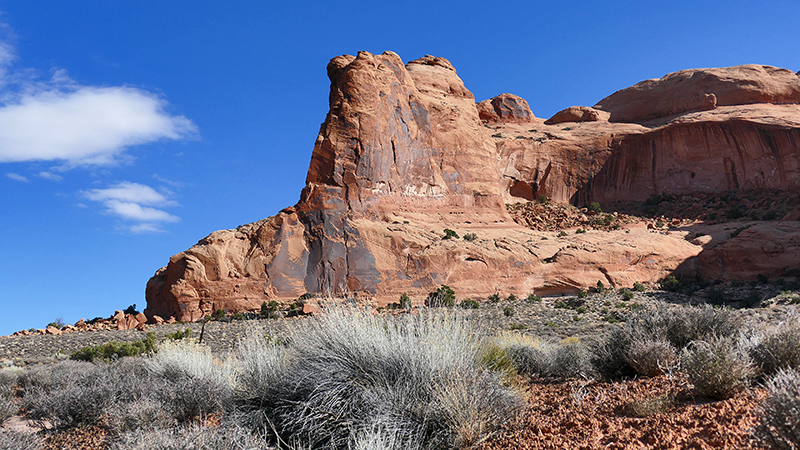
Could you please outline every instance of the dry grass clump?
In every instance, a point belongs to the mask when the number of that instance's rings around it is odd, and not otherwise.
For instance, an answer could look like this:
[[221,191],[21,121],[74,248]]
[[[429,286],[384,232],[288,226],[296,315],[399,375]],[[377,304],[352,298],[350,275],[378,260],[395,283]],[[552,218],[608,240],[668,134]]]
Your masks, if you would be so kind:
[[665,413],[675,406],[676,402],[674,395],[668,394],[654,397],[649,397],[632,401],[627,407],[627,411],[632,417],[645,418],[658,414]]
[[35,435],[8,430],[0,429],[0,450],[40,450],[43,448],[44,444],[41,438]]
[[316,319],[299,324],[288,346],[273,345],[256,336],[242,343],[239,350],[239,404],[237,411],[242,423],[263,430],[266,424],[272,424],[282,440],[306,448],[349,448],[375,441],[402,443],[398,448],[434,448],[465,447],[480,441],[493,429],[514,415],[522,404],[518,394],[500,383],[501,374],[480,366],[481,340],[466,323],[451,313],[410,315],[397,318],[373,315],[351,308],[337,308]]
[[755,436],[768,447],[783,450],[794,450],[800,447],[800,373],[794,369],[784,369],[778,371],[776,375],[766,382],[766,387],[768,394],[762,405],[760,421],[754,432]]
[[754,368],[746,347],[741,344],[737,339],[730,337],[716,337],[703,341],[695,341],[685,348],[680,357],[680,368],[685,373],[699,395],[719,400],[730,398],[747,387],[754,374]]

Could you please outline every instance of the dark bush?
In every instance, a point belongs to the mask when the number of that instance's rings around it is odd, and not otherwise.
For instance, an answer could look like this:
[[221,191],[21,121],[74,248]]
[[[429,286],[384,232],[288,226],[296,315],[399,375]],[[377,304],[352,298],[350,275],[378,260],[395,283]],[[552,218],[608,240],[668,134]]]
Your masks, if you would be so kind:
[[468,300],[464,300],[458,305],[462,308],[467,309],[479,309],[480,307],[480,303],[475,300],[471,299],[466,299]]
[[764,375],[771,375],[782,369],[800,369],[800,319],[794,318],[766,332],[760,341],[752,348],[750,352],[755,364]]
[[437,290],[430,293],[429,294],[426,300],[426,305],[433,307],[451,307],[455,305],[456,298],[455,293],[448,285],[441,285]]

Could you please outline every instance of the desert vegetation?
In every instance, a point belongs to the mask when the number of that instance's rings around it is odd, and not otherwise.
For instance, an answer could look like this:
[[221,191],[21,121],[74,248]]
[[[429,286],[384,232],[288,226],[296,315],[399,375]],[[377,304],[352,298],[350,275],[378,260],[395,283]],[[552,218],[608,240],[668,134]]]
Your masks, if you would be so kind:
[[[267,336],[254,320],[252,331],[229,356],[215,356],[188,333],[176,333],[157,343],[149,336],[150,347],[134,356],[106,351],[119,345],[77,352],[71,360],[19,370],[0,371],[0,422],[18,413],[48,433],[90,426],[106,429],[110,449],[265,449],[269,448],[398,449],[468,448],[488,443],[524,412],[527,395],[540,381],[586,385],[591,379],[614,384],[638,377],[679,377],[687,382],[693,397],[722,401],[758,385],[766,387],[758,422],[751,437],[765,447],[795,449],[800,441],[795,425],[800,418],[800,383],[798,347],[800,320],[791,318],[775,328],[765,329],[755,323],[745,323],[738,311],[714,306],[681,306],[659,303],[634,310],[607,334],[591,338],[556,339],[532,335],[523,329],[488,336],[465,318],[450,289],[439,289],[434,294],[436,305],[457,307],[416,309],[414,314],[377,314],[354,307],[329,307],[320,316],[297,322],[288,336]],[[666,413],[682,401],[673,393],[663,393],[631,402],[630,414],[639,418]],[[1,431],[0,449],[43,449],[43,436]],[[454,302],[439,301],[451,295]]]

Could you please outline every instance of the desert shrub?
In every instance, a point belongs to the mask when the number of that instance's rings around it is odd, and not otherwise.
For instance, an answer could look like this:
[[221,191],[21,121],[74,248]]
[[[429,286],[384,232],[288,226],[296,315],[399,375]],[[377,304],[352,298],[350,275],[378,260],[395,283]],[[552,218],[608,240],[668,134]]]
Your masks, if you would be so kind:
[[586,230],[582,229],[583,228],[578,228],[575,233],[577,234],[581,234],[586,233]]
[[10,370],[0,370],[0,426],[7,419],[17,413],[18,407],[15,401],[15,394],[14,390],[17,383],[17,374]]
[[455,293],[448,285],[441,285],[438,289],[430,293],[429,294],[426,300],[426,305],[433,307],[451,307],[455,305],[456,298]]
[[480,307],[480,303],[475,300],[471,299],[466,299],[468,300],[464,300],[458,305],[462,308],[467,309],[479,309]]
[[463,239],[469,242],[473,242],[473,241],[477,240],[478,236],[474,233],[466,233],[463,237]]
[[725,308],[715,308],[709,305],[694,307],[671,307],[665,303],[658,303],[633,314],[627,321],[626,328],[646,336],[663,336],[677,349],[682,349],[692,341],[705,339],[712,336],[736,336],[743,327],[743,319],[735,311]]
[[605,335],[594,341],[590,345],[590,357],[593,368],[600,376],[608,380],[612,380],[631,376],[636,374],[635,370],[628,363],[627,351],[630,345],[631,338],[626,328],[620,327],[616,327]]
[[752,363],[746,349],[733,337],[714,337],[704,341],[695,341],[683,350],[680,356],[680,368],[687,376],[689,382],[693,384],[697,393],[702,396],[720,400],[729,398],[747,387],[754,371]]
[[499,294],[495,292],[495,293],[492,294],[488,296],[488,301],[495,303],[499,302],[501,299]]
[[596,291],[599,293],[601,293],[605,291],[605,287],[602,281],[600,280],[599,279],[596,285]]
[[156,341],[155,333],[147,333],[147,337],[143,340],[131,342],[112,342],[92,347],[84,347],[83,349],[73,352],[69,359],[79,361],[83,361],[90,362],[96,359],[102,360],[107,362],[124,357],[142,355],[153,351]]
[[187,421],[195,417],[223,411],[233,398],[234,381],[232,368],[214,359],[208,347],[189,341],[165,341],[158,346],[158,351],[148,363],[148,369],[156,376],[166,381],[169,385],[165,390],[165,402],[179,421]]
[[175,425],[175,420],[170,413],[168,405],[166,405],[161,401],[147,397],[143,397],[130,402],[112,404],[107,410],[105,417],[106,422],[110,430],[115,434],[119,434],[139,430],[153,430],[163,428],[168,428]]
[[22,407],[29,419],[39,426],[44,426],[48,420],[57,428],[65,428],[97,424],[106,407],[114,400],[113,382],[108,379],[108,372],[90,363],[79,363],[84,366],[60,363],[48,368],[53,373],[48,377],[43,377],[25,388]]
[[111,446],[111,450],[266,450],[270,448],[263,439],[250,433],[240,427],[213,427],[191,426],[168,429],[134,430],[120,435]]
[[565,231],[561,230],[563,231],[560,231],[557,235],[557,237],[564,237],[568,235]]
[[533,293],[532,293],[526,298],[526,302],[530,303],[534,303],[541,302],[542,298],[538,296]]
[[508,354],[514,364],[514,367],[517,373],[530,376],[548,376],[551,372],[553,351],[555,344],[540,339],[518,334],[507,334],[498,339],[500,344],[508,348]]
[[136,316],[140,313],[136,308],[136,304],[132,304],[127,307],[123,312],[125,314]]
[[572,378],[590,376],[593,372],[593,367],[591,361],[591,356],[587,346],[579,341],[567,339],[553,349],[552,358],[552,365],[548,375],[560,378]]
[[517,301],[518,299],[516,295],[512,293],[506,298],[506,301],[511,302]]
[[750,352],[755,364],[764,375],[775,374],[778,370],[786,368],[800,369],[800,319],[794,318],[773,329],[766,331],[763,337],[752,348]]
[[305,448],[346,448],[354,446],[365,430],[389,430],[394,438],[412,447],[439,448],[473,444],[515,413],[521,404],[517,394],[501,385],[499,375],[480,366],[481,341],[465,322],[452,315],[419,314],[396,317],[375,316],[353,309],[330,309],[325,315],[297,325],[291,345],[279,348],[255,342],[240,345],[239,414],[255,425],[259,418],[274,425],[283,441],[294,442]]
[[32,434],[13,431],[12,430],[0,429],[0,450],[39,450],[44,448],[44,443],[39,436]]
[[677,360],[676,352],[673,346],[669,342],[662,338],[654,338],[642,336],[637,336],[631,340],[626,353],[626,362],[638,373],[645,376],[653,377],[661,374],[666,370],[674,366]]
[[794,450],[800,447],[800,402],[800,373],[793,369],[780,370],[766,384],[767,396],[761,405],[760,420],[754,431],[755,436],[767,447],[784,450]]
[[479,361],[481,365],[491,371],[498,372],[507,375],[512,375],[517,373],[515,362],[512,357],[508,348],[497,343],[488,343],[483,345],[483,347],[479,355]]
[[632,299],[633,299],[634,295],[630,290],[623,288],[619,290],[621,297],[624,301],[628,301]]
[[514,308],[510,307],[505,307],[503,311],[505,317],[510,317],[514,316],[515,312]]
[[633,290],[639,292],[643,292],[647,289],[646,288],[642,283],[636,282],[633,285]]
[[445,235],[441,238],[444,240],[455,239],[459,239],[459,236],[454,230],[450,229],[445,229],[444,231]]
[[577,298],[586,298],[588,295],[587,291],[581,288],[576,294]]

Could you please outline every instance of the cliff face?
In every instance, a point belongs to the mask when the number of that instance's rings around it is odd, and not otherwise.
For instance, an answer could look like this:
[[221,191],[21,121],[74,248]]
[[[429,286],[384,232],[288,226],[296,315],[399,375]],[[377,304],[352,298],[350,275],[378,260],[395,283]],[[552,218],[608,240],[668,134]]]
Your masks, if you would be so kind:
[[[314,146],[306,184],[296,205],[262,221],[212,233],[190,249],[176,255],[147,283],[147,314],[193,321],[218,309],[255,310],[266,300],[290,301],[307,292],[337,294],[346,290],[385,304],[407,291],[416,301],[441,284],[448,284],[462,296],[484,296],[491,293],[570,292],[601,280],[615,287],[656,280],[689,261],[714,269],[702,256],[713,250],[684,241],[682,234],[655,234],[639,228],[615,232],[594,232],[558,238],[513,223],[503,203],[533,200],[544,194],[552,201],[582,205],[591,201],[643,200],[653,193],[706,193],[755,188],[797,189],[800,142],[800,113],[798,105],[753,103],[764,99],[787,104],[795,99],[794,79],[781,69],[758,66],[680,72],[615,93],[594,107],[570,107],[547,121],[535,117],[525,100],[507,93],[477,104],[447,59],[428,56],[404,65],[398,55],[361,53],[333,58],[327,68],[331,82],[330,109]],[[445,228],[476,237],[471,240],[443,239]],[[778,262],[792,256],[794,250],[783,250]],[[679,93],[688,99],[662,99]],[[725,107],[738,100],[749,104]],[[715,104],[705,93],[715,93]]]

